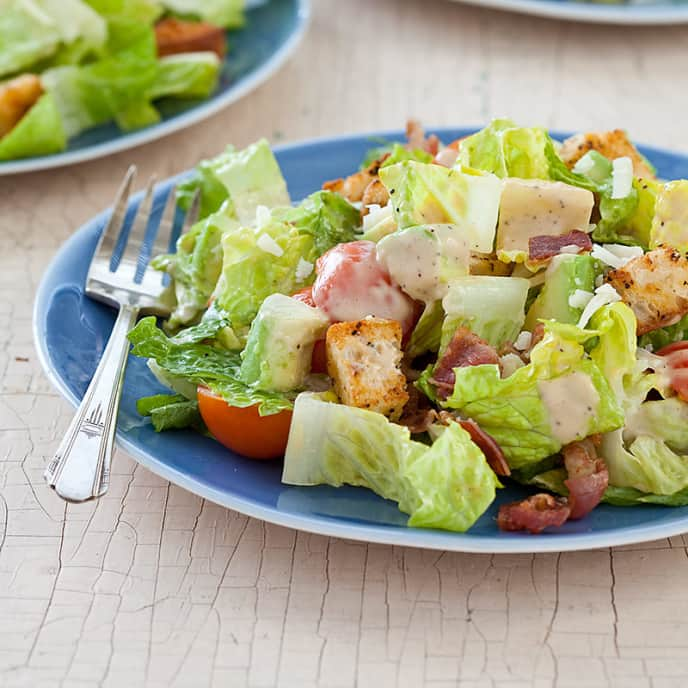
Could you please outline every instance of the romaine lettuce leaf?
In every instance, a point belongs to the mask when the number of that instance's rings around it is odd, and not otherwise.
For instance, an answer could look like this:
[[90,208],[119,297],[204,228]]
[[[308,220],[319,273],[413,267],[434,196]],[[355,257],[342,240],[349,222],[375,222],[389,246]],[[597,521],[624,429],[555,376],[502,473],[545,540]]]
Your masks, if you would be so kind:
[[246,0],[161,0],[162,4],[169,12],[182,17],[188,17],[203,20],[221,27],[234,29],[243,26],[245,22],[244,9]]
[[238,352],[231,352],[223,348],[199,343],[179,343],[166,336],[157,325],[154,317],[142,318],[127,336],[133,345],[132,354],[151,359],[168,375],[184,379],[196,385],[204,385],[221,396],[231,405],[241,407],[259,405],[259,411],[262,416],[272,414],[293,407],[293,396],[279,393],[255,389],[240,381],[240,371],[241,359]]
[[474,275],[454,279],[442,303],[446,315],[442,328],[440,351],[445,349],[459,326],[466,327],[493,346],[498,347],[506,341],[513,341],[521,330],[525,320],[524,308],[529,288],[529,282],[526,278]]
[[584,330],[568,325],[557,326],[552,320],[545,323],[545,337],[532,350],[530,364],[518,369],[508,377],[502,379],[497,365],[482,365],[455,369],[456,379],[453,394],[444,402],[447,407],[459,410],[462,415],[473,419],[500,444],[511,467],[518,469],[556,453],[564,445],[595,433],[614,430],[623,424],[623,411],[609,383],[596,363],[587,358],[583,343],[598,337],[602,340],[607,334],[596,331]]
[[0,160],[7,160],[39,155],[46,155],[56,153],[66,149],[66,137],[61,118],[54,99],[49,93],[45,93],[39,99],[10,132],[0,139]]
[[436,352],[439,350],[441,338],[443,321],[445,316],[441,300],[426,304],[421,316],[412,332],[409,342],[406,348],[406,355],[411,359],[427,352]]
[[85,0],[86,3],[100,15],[107,18],[116,17],[133,19],[145,24],[149,24],[153,22],[160,16],[163,11],[162,5],[156,0]]
[[156,433],[172,429],[194,428],[202,432],[206,431],[198,407],[198,403],[194,400],[189,400],[180,395],[164,395],[160,394],[139,399],[136,404],[138,413],[143,416],[149,416]]
[[530,128],[517,127],[513,122],[507,119],[496,119],[488,127],[465,139],[461,143],[459,157],[457,163],[461,166],[492,173],[501,178],[509,177],[549,179],[549,163],[545,150],[549,137],[544,129],[534,127]]
[[641,336],[638,341],[639,346],[645,348],[649,347],[652,351],[656,351],[672,343],[685,340],[688,340],[688,314],[673,325],[658,329]]
[[93,51],[100,51],[106,40],[107,32],[105,20],[81,0],[23,0],[14,2],[10,1],[3,2],[0,8],[0,77],[17,73],[51,57],[61,49],[79,43],[77,55],[81,56]]
[[285,484],[304,485],[327,484],[337,486],[344,484],[367,487],[383,497],[398,502],[400,510],[410,515],[408,525],[418,527],[440,528],[462,532],[468,529],[493,501],[499,483],[480,450],[457,423],[446,428],[432,446],[413,441],[407,428],[390,422],[382,414],[329,402],[326,395],[300,394],[296,401],[285,459],[282,480]]
[[158,60],[158,68],[156,78],[147,95],[152,100],[163,97],[190,98],[206,98],[216,89],[220,67],[220,61],[216,54],[212,52],[206,51],[165,56]]
[[379,176],[389,192],[399,230],[419,225],[444,224],[455,225],[466,237],[472,250],[484,253],[492,253],[502,187],[502,183],[495,175],[479,173],[469,174],[438,165],[421,163],[414,161],[406,161],[380,169]]

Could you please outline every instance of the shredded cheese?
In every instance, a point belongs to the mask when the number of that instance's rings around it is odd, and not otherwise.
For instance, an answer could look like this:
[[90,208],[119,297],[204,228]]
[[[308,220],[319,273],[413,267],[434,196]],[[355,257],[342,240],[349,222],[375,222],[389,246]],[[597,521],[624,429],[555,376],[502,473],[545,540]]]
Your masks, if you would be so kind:
[[581,252],[581,247],[575,244],[566,245],[561,247],[559,251],[562,254],[577,254]]
[[522,331],[516,339],[514,343],[514,347],[518,350],[523,351],[529,348],[531,344],[532,340],[532,334],[527,331]]
[[612,180],[612,199],[624,199],[631,193],[633,180],[633,164],[629,156],[613,159]]
[[508,353],[500,358],[502,378],[510,377],[516,370],[525,365],[521,358],[517,355],[513,353]]
[[571,308],[584,309],[588,304],[594,295],[593,293],[585,290],[577,289],[569,296],[568,303]]
[[617,269],[626,265],[630,260],[643,255],[643,248],[635,246],[626,246],[618,244],[607,244],[603,245],[595,244],[591,253],[592,257],[597,259],[609,266]]
[[260,249],[277,257],[281,257],[284,252],[277,242],[269,235],[266,233],[262,233],[259,237],[256,243]]
[[602,307],[616,302],[621,301],[621,297],[610,284],[604,284],[600,287],[596,288],[594,296],[589,300],[582,313],[578,323],[578,328],[585,328],[594,314]]
[[256,227],[262,227],[268,223],[271,219],[271,215],[270,211],[267,207],[263,205],[259,205],[256,209]]
[[364,231],[368,230],[379,223],[392,217],[393,215],[392,203],[388,203],[386,206],[382,207],[376,204],[371,204],[367,206],[369,212],[363,217],[362,226]]
[[296,272],[295,274],[297,281],[303,281],[313,272],[314,264],[305,260],[302,258],[300,258],[296,268]]

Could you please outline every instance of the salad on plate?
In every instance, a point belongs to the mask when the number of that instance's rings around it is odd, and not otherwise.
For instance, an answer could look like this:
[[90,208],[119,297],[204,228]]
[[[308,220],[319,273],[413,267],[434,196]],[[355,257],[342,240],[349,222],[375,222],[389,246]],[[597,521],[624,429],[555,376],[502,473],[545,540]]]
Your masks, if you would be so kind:
[[521,127],[504,118],[461,140],[443,142],[409,121],[406,141],[381,142],[349,177],[323,181],[322,188],[294,204],[266,140],[204,160],[176,192],[182,209],[200,202],[200,220],[178,240],[175,253],[154,257],[154,266],[169,275],[170,319],[143,318],[129,334],[134,355],[147,358],[151,371],[171,392],[139,399],[138,410],[160,431],[191,427],[249,458],[284,458],[282,482],[292,485],[358,485],[396,502],[411,526],[465,532],[484,513],[507,480],[529,487],[530,497],[500,507],[496,525],[505,531],[553,532],[569,519],[582,519],[601,502],[620,506],[645,504],[688,505],[688,180],[662,181],[623,131],[587,132],[558,142],[540,127]]
[[222,59],[228,49],[226,29],[236,29],[244,24],[244,0],[4,0],[0,0],[0,161],[57,153],[66,149],[69,139],[86,130],[113,121],[125,132],[157,123],[161,117],[155,105],[166,99],[206,99],[217,87]]

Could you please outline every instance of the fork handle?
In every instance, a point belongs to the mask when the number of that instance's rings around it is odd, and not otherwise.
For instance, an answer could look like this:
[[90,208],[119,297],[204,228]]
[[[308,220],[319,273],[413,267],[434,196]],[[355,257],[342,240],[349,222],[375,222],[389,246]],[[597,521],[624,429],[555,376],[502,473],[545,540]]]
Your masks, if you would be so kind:
[[64,500],[75,502],[80,502],[103,495],[108,489],[112,454],[114,445],[116,422],[125,368],[129,349],[129,342],[126,335],[136,322],[139,308],[124,304],[120,309],[109,339],[98,366],[79,407],[60,445],[45,471],[46,480]]

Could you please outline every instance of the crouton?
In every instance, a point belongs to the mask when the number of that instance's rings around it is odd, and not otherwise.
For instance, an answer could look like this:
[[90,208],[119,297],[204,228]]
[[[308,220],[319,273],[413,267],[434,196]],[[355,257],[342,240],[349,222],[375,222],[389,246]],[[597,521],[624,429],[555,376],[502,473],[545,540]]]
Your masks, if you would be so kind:
[[39,77],[32,74],[25,74],[0,84],[0,137],[10,132],[26,113],[37,101],[44,92]]
[[211,51],[217,54],[219,58],[223,58],[226,51],[226,36],[222,28],[206,22],[184,21],[173,18],[167,18],[162,20],[155,25],[155,32],[157,51],[158,56],[162,56],[183,53],[205,51]]
[[362,204],[361,211],[362,216],[366,215],[369,211],[367,206],[375,204],[383,207],[387,205],[390,197],[387,189],[380,179],[376,177],[372,179],[364,191],[361,200]]
[[389,152],[372,162],[367,168],[355,173],[344,179],[342,178],[325,182],[321,188],[339,193],[351,202],[358,202],[362,201],[365,192],[372,182],[378,179],[378,175],[380,167],[385,160],[389,157]]
[[399,323],[391,320],[369,318],[363,320],[333,324],[328,328],[326,340],[327,368],[341,402],[347,405],[379,412],[393,420],[398,419],[409,398],[406,388],[406,379],[399,367],[402,357],[401,345],[402,331]]
[[627,156],[632,160],[634,175],[638,177],[654,179],[656,175],[644,158],[639,152],[623,130],[617,129],[612,131],[602,132],[589,132],[573,136],[565,140],[559,152],[562,158],[569,168],[573,167],[579,159],[589,151],[594,150],[611,160]]
[[641,335],[653,330],[670,325],[676,322],[688,312],[688,257],[671,248],[659,248],[629,261],[624,267],[610,271],[606,279],[617,291],[625,303],[631,307],[637,317],[637,334]]
[[505,263],[499,260],[494,253],[490,254],[484,254],[476,252],[471,252],[470,256],[469,271],[471,275],[484,275],[507,276],[512,272],[513,265]]

